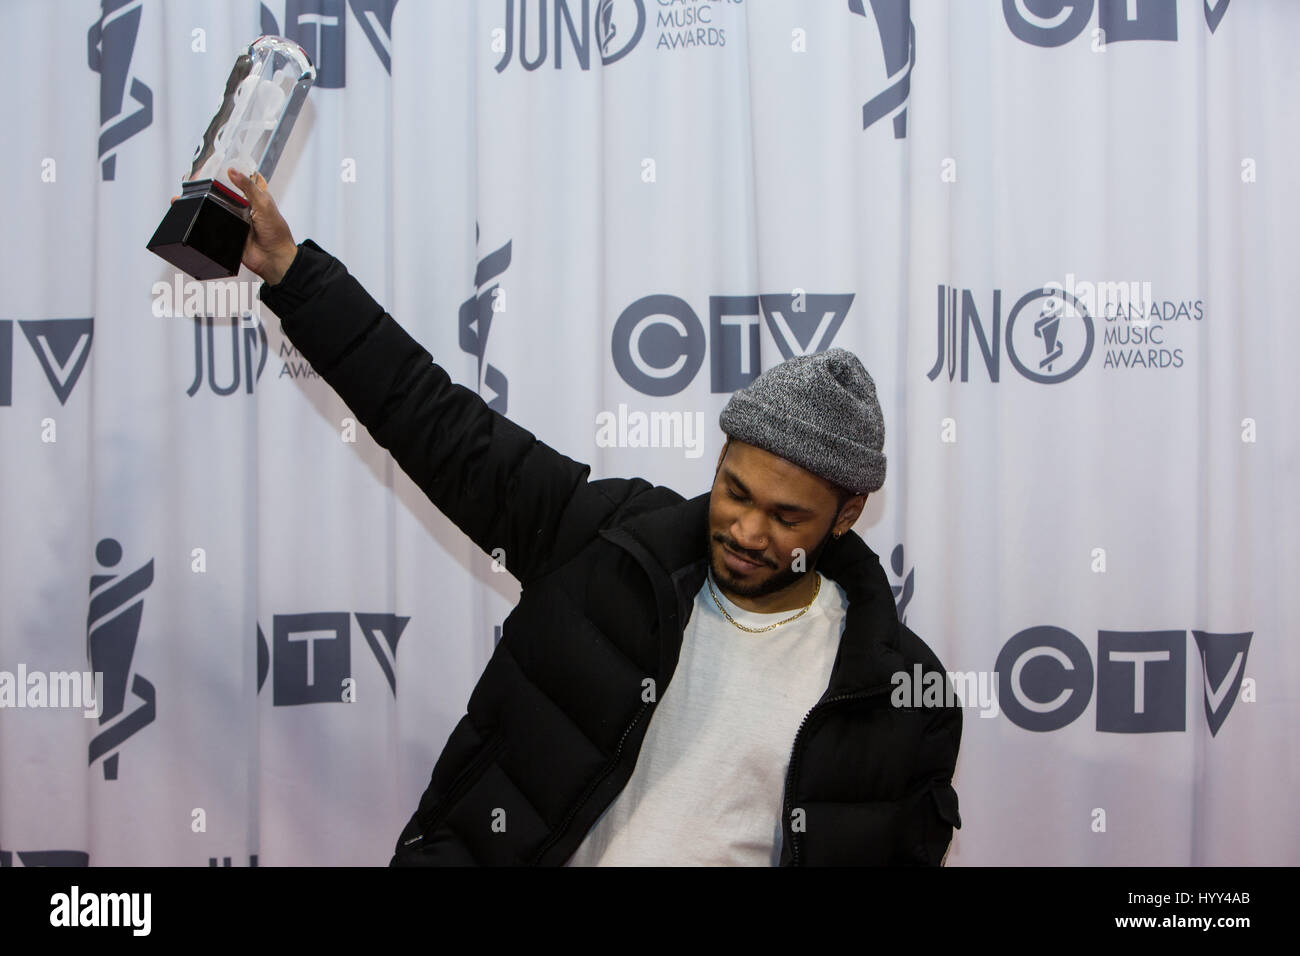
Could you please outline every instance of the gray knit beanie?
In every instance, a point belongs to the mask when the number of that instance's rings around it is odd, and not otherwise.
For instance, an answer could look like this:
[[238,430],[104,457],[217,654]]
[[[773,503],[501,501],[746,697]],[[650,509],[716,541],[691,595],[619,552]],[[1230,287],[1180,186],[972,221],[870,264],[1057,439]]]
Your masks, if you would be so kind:
[[884,484],[887,460],[883,454],[884,424],[873,381],[856,355],[838,346],[814,355],[796,356],[762,373],[749,385],[734,392],[720,415],[719,424],[728,436],[775,454],[858,495],[874,492]]

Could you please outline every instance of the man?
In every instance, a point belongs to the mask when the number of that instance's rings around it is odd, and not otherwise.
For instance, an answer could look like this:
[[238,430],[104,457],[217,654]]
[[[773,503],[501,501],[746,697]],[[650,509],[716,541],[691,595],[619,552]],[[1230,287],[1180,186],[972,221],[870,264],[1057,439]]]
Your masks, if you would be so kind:
[[392,865],[501,864],[940,864],[960,819],[952,780],[962,720],[956,707],[892,707],[893,674],[944,670],[932,651],[900,621],[879,559],[850,528],[884,478],[883,424],[873,382],[856,358],[843,349],[791,359],[734,394],[719,419],[727,438],[710,491],[691,500],[638,478],[588,481],[589,468],[557,453],[451,379],[336,261],[309,240],[297,246],[264,185],[232,172],[255,217],[243,262],[266,280],[261,297],[281,317],[285,334],[439,509],[487,553],[499,548],[523,588],[500,641],[439,757],[419,806],[397,841]]

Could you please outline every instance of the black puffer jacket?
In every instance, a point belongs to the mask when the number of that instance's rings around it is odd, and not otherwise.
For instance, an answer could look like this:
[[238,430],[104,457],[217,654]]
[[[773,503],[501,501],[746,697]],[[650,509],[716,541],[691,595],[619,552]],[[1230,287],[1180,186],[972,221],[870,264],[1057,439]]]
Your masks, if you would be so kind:
[[[589,467],[565,457],[490,408],[472,391],[456,384],[335,260],[308,240],[279,286],[262,288],[262,298],[281,318],[286,335],[435,505],[485,552],[504,548],[504,563],[522,584],[520,602],[504,622],[502,637],[441,754],[417,810],[397,841],[393,865],[563,864],[629,779],[654,709],[672,677],[695,596],[706,581],[708,493],[690,499],[637,478],[588,480]],[[926,644],[898,621],[892,595],[877,555],[851,530],[827,545],[816,568],[841,585],[850,603],[829,686],[794,738],[784,797],[782,864],[940,864],[960,818],[952,779],[960,741],[961,713],[957,708],[899,708],[891,705],[892,674],[943,668]]]

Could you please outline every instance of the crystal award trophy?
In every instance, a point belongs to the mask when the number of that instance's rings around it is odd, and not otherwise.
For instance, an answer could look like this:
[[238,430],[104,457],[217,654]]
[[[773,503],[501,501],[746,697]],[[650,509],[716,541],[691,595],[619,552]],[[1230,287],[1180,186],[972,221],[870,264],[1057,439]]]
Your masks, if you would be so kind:
[[250,177],[259,172],[268,182],[317,73],[308,56],[298,45],[281,37],[261,36],[238,57],[228,78],[221,105],[205,132],[194,161],[183,181],[180,197],[174,201],[146,247],[198,280],[234,276],[238,271],[251,223],[249,203],[227,178],[230,166]]

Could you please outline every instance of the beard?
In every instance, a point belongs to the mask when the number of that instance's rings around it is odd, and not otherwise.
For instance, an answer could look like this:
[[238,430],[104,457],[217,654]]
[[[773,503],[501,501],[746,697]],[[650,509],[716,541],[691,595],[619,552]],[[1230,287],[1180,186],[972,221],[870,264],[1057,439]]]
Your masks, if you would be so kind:
[[[820,541],[807,556],[807,571],[796,571],[790,566],[780,569],[763,581],[752,583],[747,583],[733,574],[720,557],[716,557],[716,550],[710,545],[711,558],[710,565],[714,578],[724,592],[747,598],[763,597],[786,588],[800,580],[805,574],[813,572],[823,551],[831,539],[834,526],[834,520]],[[708,535],[710,542],[730,546],[731,542],[720,533]],[[708,530],[708,520],[706,516],[706,533]],[[733,549],[743,555],[740,548]]]

